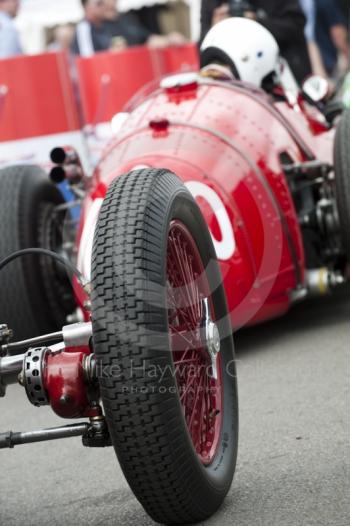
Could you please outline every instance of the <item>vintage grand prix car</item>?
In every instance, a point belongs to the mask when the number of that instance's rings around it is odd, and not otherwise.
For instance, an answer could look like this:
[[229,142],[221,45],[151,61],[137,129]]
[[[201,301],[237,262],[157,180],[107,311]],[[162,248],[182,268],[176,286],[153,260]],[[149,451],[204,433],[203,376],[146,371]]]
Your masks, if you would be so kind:
[[[0,264],[0,391],[4,396],[8,384],[20,382],[31,403],[37,406],[48,405],[62,418],[87,418],[84,422],[48,430],[0,434],[0,449],[24,443],[82,435],[84,446],[114,446],[123,471],[136,497],[155,521],[178,524],[204,520],[218,509],[231,484],[236,462],[238,426],[236,377],[231,330],[286,314],[292,304],[310,295],[324,294],[346,281],[350,251],[350,113],[344,113],[336,130],[334,118],[306,94],[293,95],[280,89],[270,94],[240,82],[225,82],[190,74],[170,77],[144,90],[128,106],[117,138],[109,145],[91,180],[84,175],[77,154],[67,147],[52,151],[52,181],[68,180],[79,203],[64,203],[53,183],[36,167],[23,166],[6,169],[0,174],[0,255],[5,258]],[[82,205],[78,227],[70,209],[78,204]],[[11,343],[11,331],[22,341]]]

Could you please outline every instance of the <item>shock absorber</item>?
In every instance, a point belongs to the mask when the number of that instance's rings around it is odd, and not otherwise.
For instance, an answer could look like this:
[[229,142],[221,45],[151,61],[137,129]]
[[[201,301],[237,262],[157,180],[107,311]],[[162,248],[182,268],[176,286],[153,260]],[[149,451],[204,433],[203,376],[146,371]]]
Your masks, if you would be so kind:
[[63,418],[70,418],[99,416],[101,412],[98,403],[98,389],[95,357],[82,348],[74,351],[64,350],[53,352],[49,347],[36,347],[30,349],[24,354],[13,356],[0,357],[0,381],[1,391],[3,397],[7,386],[18,383],[24,387],[30,403],[37,407],[49,405],[57,415]]
[[[99,393],[97,363],[94,355],[90,349],[90,341],[92,333],[91,323],[81,323],[64,327],[61,332],[13,344],[9,343],[11,333],[6,326],[0,326],[0,393],[3,397],[7,386],[18,382],[24,387],[29,401],[37,407],[49,405],[57,415],[63,418],[89,417],[89,421],[55,428],[26,432],[10,432],[0,434],[0,448],[11,448],[20,444],[53,440],[75,436],[82,436],[83,445],[90,447],[101,447],[110,446],[111,442],[106,422],[99,404]],[[51,347],[45,346],[38,346],[46,340],[57,339],[57,334],[61,334],[63,341]],[[32,346],[25,353],[13,356],[8,355],[9,349],[16,349],[25,348],[29,341]]]
[[[43,338],[28,340],[30,347],[26,353],[14,356],[5,355],[0,357],[0,392],[4,397],[6,386],[19,382],[25,389],[29,401],[36,406],[50,405],[56,414],[64,418],[75,418],[83,416],[92,417],[100,416],[101,412],[98,402],[99,397],[96,370],[96,361],[90,350],[90,341],[92,332],[91,323],[79,323],[62,328],[62,341],[60,350],[41,345]],[[8,349],[15,345],[16,351],[20,347],[26,346],[26,341],[15,344],[8,344],[8,337],[5,344],[0,347],[2,349]],[[36,342],[40,344],[35,346]]]
[[19,375],[19,382],[25,389],[29,401],[36,407],[50,405],[53,411],[59,416],[63,418],[91,417],[100,416],[101,410],[98,401],[98,392],[97,379],[94,375],[95,368],[95,359],[86,348],[76,348],[72,351],[68,349],[53,353],[48,347],[37,347],[28,350],[23,359],[23,368]]

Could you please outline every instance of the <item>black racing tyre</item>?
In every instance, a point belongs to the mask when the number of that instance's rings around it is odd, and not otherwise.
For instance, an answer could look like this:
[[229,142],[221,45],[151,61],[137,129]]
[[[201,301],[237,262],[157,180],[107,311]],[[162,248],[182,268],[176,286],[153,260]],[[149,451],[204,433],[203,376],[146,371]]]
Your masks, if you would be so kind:
[[343,115],[338,125],[335,138],[334,159],[335,173],[336,193],[339,216],[342,236],[345,251],[348,258],[350,258],[350,110],[347,110]]
[[[12,262],[0,272],[0,323],[5,323],[13,329],[15,341],[62,329],[67,316],[74,308],[74,299],[69,281],[64,269],[46,257],[35,256],[24,256]],[[61,225],[53,222],[55,207],[64,202],[60,192],[48,179],[46,174],[37,166],[19,165],[0,170],[0,260],[18,250],[37,247],[58,250],[62,240]],[[59,224],[62,220],[57,218]]]
[[231,485],[236,465],[238,433],[238,404],[232,332],[220,271],[209,232],[198,207],[191,195],[175,175],[166,170],[144,169],[121,176],[112,183],[101,210],[95,235],[92,262],[92,314],[94,351],[97,357],[101,395],[114,448],[129,485],[144,508],[155,521],[167,524],[184,524],[205,520],[219,508]]

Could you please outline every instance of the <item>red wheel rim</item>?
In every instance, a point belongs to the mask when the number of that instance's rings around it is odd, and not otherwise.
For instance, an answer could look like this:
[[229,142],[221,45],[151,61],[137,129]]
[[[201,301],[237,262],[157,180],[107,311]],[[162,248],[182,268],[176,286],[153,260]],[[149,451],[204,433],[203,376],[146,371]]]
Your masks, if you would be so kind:
[[209,292],[209,285],[202,259],[196,244],[191,234],[182,222],[176,220],[171,223],[168,236],[167,259],[167,294],[169,329],[173,359],[179,396],[188,430],[195,450],[201,462],[205,465],[211,464],[216,454],[219,443],[223,418],[223,402],[221,362],[221,353],[216,355],[217,378],[213,377],[213,370],[204,335],[203,322],[208,305],[211,320],[216,321],[212,298]]

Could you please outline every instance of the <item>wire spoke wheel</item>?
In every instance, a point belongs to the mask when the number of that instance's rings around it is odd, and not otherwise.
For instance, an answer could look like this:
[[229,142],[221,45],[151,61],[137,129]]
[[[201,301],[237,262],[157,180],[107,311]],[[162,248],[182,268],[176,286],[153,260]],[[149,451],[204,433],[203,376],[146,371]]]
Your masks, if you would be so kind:
[[181,181],[169,171],[158,169],[143,169],[118,177],[110,187],[101,209],[94,240],[92,264],[92,304],[93,348],[99,362],[101,396],[113,445],[127,481],[144,508],[155,521],[165,524],[183,524],[206,520],[220,507],[232,483],[237,455],[238,425],[237,389],[231,325],[219,267],[209,231],[196,203]]
[[[205,310],[204,301],[208,299],[209,287],[205,274],[205,269],[197,247],[193,238],[187,228],[180,221],[173,221],[170,226],[167,254],[167,271],[169,318],[169,326],[176,378],[180,399],[189,433],[194,447],[201,462],[206,465],[210,464],[216,453],[221,431],[222,415],[221,357],[219,352],[214,357],[215,362],[214,369],[218,371],[217,378],[213,378],[213,366],[205,338]],[[211,319],[215,319],[211,297],[209,299]]]

